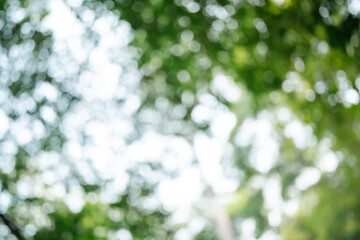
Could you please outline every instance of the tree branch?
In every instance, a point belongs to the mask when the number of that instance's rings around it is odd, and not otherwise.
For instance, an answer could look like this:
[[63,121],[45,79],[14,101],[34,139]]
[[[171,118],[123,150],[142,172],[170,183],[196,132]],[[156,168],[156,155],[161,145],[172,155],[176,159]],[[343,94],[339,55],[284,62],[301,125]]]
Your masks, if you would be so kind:
[[0,217],[6,226],[10,229],[12,234],[16,236],[18,239],[19,240],[26,240],[23,236],[19,228],[5,215],[0,213]]

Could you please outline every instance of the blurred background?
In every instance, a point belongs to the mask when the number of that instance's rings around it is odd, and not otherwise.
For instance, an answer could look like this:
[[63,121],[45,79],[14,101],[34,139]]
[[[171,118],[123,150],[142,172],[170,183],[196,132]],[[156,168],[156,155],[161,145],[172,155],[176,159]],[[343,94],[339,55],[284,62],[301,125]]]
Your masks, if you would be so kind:
[[138,240],[142,239],[207,240],[261,240],[360,239],[360,99],[359,0],[148,0],[2,0],[0,4],[0,181],[0,239],[76,240],[97,239]]

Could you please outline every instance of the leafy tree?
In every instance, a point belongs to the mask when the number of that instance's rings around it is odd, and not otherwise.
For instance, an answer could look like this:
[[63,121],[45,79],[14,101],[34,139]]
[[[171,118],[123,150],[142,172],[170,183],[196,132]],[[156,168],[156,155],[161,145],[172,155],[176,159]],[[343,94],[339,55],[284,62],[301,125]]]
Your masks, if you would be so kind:
[[[101,37],[93,26],[96,19],[109,13],[130,24],[133,37],[129,48],[131,64],[136,64],[141,74],[140,85],[133,90],[139,93],[141,103],[130,116],[136,129],[126,137],[127,144],[137,140],[150,128],[169,136],[181,136],[193,145],[196,134],[202,132],[210,136],[214,135],[212,128],[217,110],[230,111],[236,116],[237,121],[228,141],[229,153],[224,158],[224,165],[235,167],[239,182],[239,189],[231,195],[236,200],[227,207],[237,236],[245,235],[239,226],[247,220],[256,222],[255,234],[257,238],[270,233],[280,234],[286,239],[357,239],[359,235],[358,226],[360,221],[357,184],[359,176],[359,112],[358,108],[360,84],[359,67],[359,16],[352,3],[341,0],[331,1],[290,0],[280,1],[249,0],[233,1],[208,0],[142,1],[125,0],[89,1],[85,0],[79,5],[68,3],[80,22],[86,22],[84,41],[92,47],[100,46]],[[82,83],[81,76],[92,67],[89,59],[77,62],[76,58],[56,50],[55,37],[42,25],[48,12],[42,1],[22,1],[10,0],[0,3],[1,70],[0,111],[0,136],[3,162],[0,166],[1,198],[10,200],[0,205],[23,229],[27,237],[37,239],[92,239],[125,238],[130,232],[133,239],[172,239],[178,228],[167,224],[169,213],[160,207],[149,211],[140,203],[156,192],[156,185],[139,173],[144,166],[159,174],[172,175],[160,166],[149,165],[137,166],[128,172],[129,180],[124,191],[110,201],[103,201],[101,197],[111,185],[111,179],[104,179],[92,168],[85,174],[74,165],[74,159],[68,157],[66,149],[72,144],[64,121],[85,102],[92,102],[75,87]],[[36,180],[45,171],[36,164],[38,156],[45,152],[47,158],[60,158],[62,162],[51,165],[52,170],[62,167],[69,169],[67,175],[59,180],[70,196],[75,185],[87,202],[76,212],[58,198],[47,195],[45,190],[51,191],[52,185],[44,183],[39,191],[25,194],[21,187],[24,182]],[[265,120],[269,123],[276,150],[275,162],[267,167],[254,165],[254,151],[261,146],[255,140],[245,141],[240,136],[247,123]],[[274,211],[265,198],[269,194],[263,185],[270,182],[280,186],[279,195],[283,206],[299,200],[299,207],[293,215]],[[213,228],[214,223],[211,219],[195,239],[215,239],[217,235]],[[290,133],[293,126],[305,134],[305,142],[300,142]],[[308,186],[301,185],[307,172],[320,178]],[[91,143],[85,129],[79,129],[79,142],[84,145]],[[111,101],[122,109],[128,99],[115,96]],[[204,105],[211,112],[208,117],[197,117],[197,113]],[[65,73],[53,62],[76,66]],[[274,214],[283,218],[281,224],[274,222]],[[86,21],[86,15],[90,11],[95,20]],[[339,165],[329,170],[328,165],[334,162]],[[53,91],[57,97],[46,95],[47,91]],[[114,52],[114,62],[122,58]],[[95,175],[89,181],[88,175]]]

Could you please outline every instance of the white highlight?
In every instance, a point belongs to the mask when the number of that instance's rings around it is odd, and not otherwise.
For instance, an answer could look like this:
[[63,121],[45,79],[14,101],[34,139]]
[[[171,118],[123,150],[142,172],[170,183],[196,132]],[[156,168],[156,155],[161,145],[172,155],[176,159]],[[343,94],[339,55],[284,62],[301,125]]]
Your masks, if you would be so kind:
[[296,187],[301,190],[304,190],[315,184],[320,180],[320,175],[321,177],[319,170],[315,168],[310,168],[310,167],[302,170],[301,174],[297,177],[295,183],[296,183]]

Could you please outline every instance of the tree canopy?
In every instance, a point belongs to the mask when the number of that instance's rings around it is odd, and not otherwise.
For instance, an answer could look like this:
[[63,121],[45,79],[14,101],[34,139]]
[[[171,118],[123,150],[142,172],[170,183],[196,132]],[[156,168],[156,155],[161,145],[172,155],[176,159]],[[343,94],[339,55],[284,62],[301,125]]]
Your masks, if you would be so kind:
[[[198,0],[150,1],[116,0],[97,1],[93,0],[65,1],[5,0],[0,3],[0,214],[16,225],[15,230],[4,220],[0,226],[0,236],[4,239],[14,239],[17,228],[26,239],[258,239],[359,239],[360,209],[359,203],[360,160],[360,99],[359,2],[340,0]],[[189,203],[184,221],[172,202]],[[172,189],[174,182],[183,184],[186,189]]]

